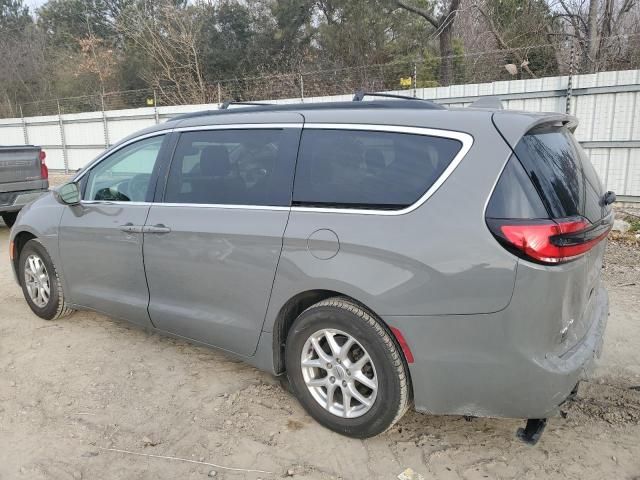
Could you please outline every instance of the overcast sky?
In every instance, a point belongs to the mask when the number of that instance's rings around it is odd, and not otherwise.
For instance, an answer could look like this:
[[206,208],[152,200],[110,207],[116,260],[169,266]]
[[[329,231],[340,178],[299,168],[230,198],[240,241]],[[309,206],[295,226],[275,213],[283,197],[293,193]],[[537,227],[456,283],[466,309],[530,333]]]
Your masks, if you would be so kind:
[[43,4],[48,0],[25,0],[23,3],[29,7],[31,12],[35,11],[35,10]]

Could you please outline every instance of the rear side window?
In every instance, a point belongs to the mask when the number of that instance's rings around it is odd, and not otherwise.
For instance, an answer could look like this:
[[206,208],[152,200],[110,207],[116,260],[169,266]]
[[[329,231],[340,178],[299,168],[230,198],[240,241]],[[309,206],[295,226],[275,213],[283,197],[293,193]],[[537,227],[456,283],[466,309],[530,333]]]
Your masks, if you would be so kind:
[[290,206],[290,201],[296,154],[300,133],[299,129],[285,129],[218,130],[186,132],[181,135],[177,145],[169,173],[164,201],[170,203],[279,206]]
[[548,127],[533,130],[523,137],[516,147],[515,152],[539,193],[542,201],[552,218],[562,218],[583,215],[592,221],[600,220],[602,213],[600,199],[602,195],[602,187],[598,178],[586,155],[569,130],[564,127]]
[[491,197],[487,210],[487,216],[491,218],[502,219],[541,219],[548,218],[548,214],[536,190],[524,169],[516,157],[512,155],[503,171]]
[[296,172],[293,196],[294,205],[353,208],[402,209],[416,202],[439,178],[463,146],[458,140],[424,135],[371,131],[310,129],[303,132]]

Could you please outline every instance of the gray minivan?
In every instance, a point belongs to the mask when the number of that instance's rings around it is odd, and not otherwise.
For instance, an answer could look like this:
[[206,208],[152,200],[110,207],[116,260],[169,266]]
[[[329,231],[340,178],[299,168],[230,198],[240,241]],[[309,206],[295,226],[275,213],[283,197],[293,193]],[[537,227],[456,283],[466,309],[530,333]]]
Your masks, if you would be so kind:
[[24,208],[12,230],[10,252],[16,277],[33,312],[48,321],[78,309],[95,310],[161,332],[229,352],[270,373],[286,376],[290,389],[316,421],[342,434],[362,438],[385,432],[413,405],[422,413],[527,418],[521,438],[536,442],[548,416],[558,412],[601,349],[609,301],[600,275],[606,238],[612,224],[612,193],[606,191],[573,135],[577,119],[566,115],[516,112],[487,108],[446,109],[428,101],[395,99],[336,103],[259,106],[187,114],[133,135],[110,148],[63,186]]

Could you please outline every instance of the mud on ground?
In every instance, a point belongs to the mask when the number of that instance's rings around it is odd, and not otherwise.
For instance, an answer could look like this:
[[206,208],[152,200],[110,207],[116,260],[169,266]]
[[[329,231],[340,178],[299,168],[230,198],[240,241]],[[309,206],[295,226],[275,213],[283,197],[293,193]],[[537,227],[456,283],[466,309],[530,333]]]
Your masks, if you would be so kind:
[[[552,418],[542,439],[534,448],[517,441],[514,434],[521,421],[479,418],[469,422],[461,417],[438,417],[409,413],[389,432],[363,442],[342,437],[319,427],[272,377],[216,352],[150,333],[94,313],[79,312],[69,318],[54,322],[41,321],[30,312],[11,274],[7,257],[8,229],[0,225],[0,479],[203,479],[212,477],[226,479],[268,479],[286,477],[317,479],[394,479],[408,467],[427,479],[541,478],[574,479],[640,479],[640,249],[624,241],[610,241],[604,274],[611,296],[611,314],[602,358],[591,381],[582,384],[575,402],[566,406],[567,418]],[[219,466],[268,472],[233,471]],[[158,457],[178,457],[201,464]]]

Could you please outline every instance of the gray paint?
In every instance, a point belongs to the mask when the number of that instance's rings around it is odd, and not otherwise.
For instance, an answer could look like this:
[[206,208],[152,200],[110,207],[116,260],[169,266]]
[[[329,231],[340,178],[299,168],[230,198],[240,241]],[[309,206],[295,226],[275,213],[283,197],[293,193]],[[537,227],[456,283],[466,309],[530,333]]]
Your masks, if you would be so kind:
[[116,317],[125,319],[142,326],[150,326],[147,310],[149,295],[147,287],[142,254],[142,233],[132,233],[122,229],[127,224],[144,226],[150,206],[123,203],[113,204],[106,202],[82,202],[80,206],[66,207],[62,216],[59,227],[59,246],[61,265],[65,277],[69,299],[75,305],[107,313]]
[[[297,208],[252,208],[248,207],[96,204],[62,208],[48,196],[27,207],[12,231],[12,238],[24,230],[43,237],[60,269],[72,302],[228,351],[265,370],[276,372],[276,324],[283,306],[298,293],[314,290],[329,290],[353,297],[405,334],[416,360],[410,367],[416,409],[427,412],[520,417],[543,417],[554,412],[587,368],[601,344],[608,306],[599,271],[605,244],[571,264],[546,267],[519,260],[497,244],[484,222],[486,203],[514,145],[523,133],[539,122],[572,120],[563,115],[523,114],[485,110],[328,110],[302,111],[306,124],[371,124],[431,128],[470,134],[474,142],[464,159],[420,207],[392,215]],[[177,129],[208,128],[212,125],[268,122],[297,123],[298,114],[233,113],[163,123],[141,133]],[[171,228],[171,233],[126,234],[117,227],[126,222],[143,225],[163,224]],[[574,320],[564,341],[559,340],[560,332],[570,319]]]

